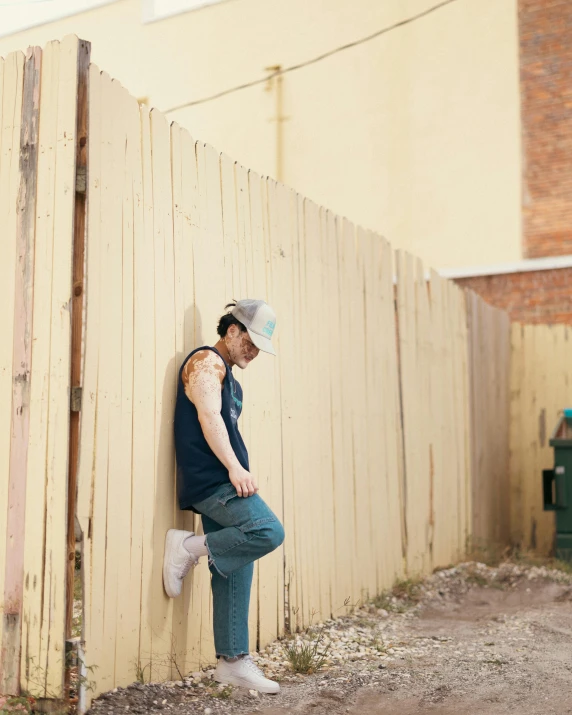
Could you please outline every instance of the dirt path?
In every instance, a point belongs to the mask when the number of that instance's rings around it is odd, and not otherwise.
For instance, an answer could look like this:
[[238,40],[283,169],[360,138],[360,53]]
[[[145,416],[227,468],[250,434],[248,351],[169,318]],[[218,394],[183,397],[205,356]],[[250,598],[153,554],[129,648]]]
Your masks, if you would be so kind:
[[352,616],[333,622],[329,631],[353,643],[351,654],[314,676],[294,675],[282,667],[280,695],[264,697],[235,688],[229,698],[213,697],[217,690],[196,680],[178,684],[137,686],[118,691],[93,703],[92,713],[141,713],[162,710],[180,713],[227,713],[281,715],[297,713],[319,715],[349,713],[353,715],[414,715],[418,713],[539,715],[572,713],[572,589],[570,578],[541,569],[524,569],[507,565],[496,570],[470,565],[436,574],[422,587],[416,607],[408,612],[386,614],[376,608],[362,609]]

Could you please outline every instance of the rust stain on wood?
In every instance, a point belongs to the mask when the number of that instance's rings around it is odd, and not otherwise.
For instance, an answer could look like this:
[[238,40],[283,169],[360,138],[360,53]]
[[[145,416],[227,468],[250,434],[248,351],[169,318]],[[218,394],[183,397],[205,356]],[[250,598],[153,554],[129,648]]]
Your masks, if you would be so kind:
[[541,447],[545,447],[546,443],[546,408],[542,408],[539,415],[539,443]]

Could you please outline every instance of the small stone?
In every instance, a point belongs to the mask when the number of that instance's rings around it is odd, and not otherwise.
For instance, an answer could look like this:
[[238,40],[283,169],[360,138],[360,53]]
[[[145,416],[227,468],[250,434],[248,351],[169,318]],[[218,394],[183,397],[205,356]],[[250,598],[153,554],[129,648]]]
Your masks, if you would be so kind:
[[259,696],[259,694],[257,690],[250,689],[249,692],[249,694],[253,697],[258,698]]
[[207,707],[207,708],[204,709],[204,715],[211,715],[212,713],[212,709]]

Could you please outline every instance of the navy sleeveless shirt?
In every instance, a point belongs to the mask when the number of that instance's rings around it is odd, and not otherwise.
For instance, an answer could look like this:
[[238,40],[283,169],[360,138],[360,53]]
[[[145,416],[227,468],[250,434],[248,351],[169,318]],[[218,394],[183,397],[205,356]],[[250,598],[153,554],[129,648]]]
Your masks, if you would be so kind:
[[[176,458],[177,462],[177,490],[180,510],[195,510],[192,505],[209,497],[221,484],[230,483],[228,471],[209,446],[203,434],[195,405],[190,401],[185,392],[182,374],[185,366],[190,358],[200,350],[211,350],[222,358],[215,348],[205,346],[196,349],[187,356],[182,365],[179,372],[174,424]],[[222,385],[222,400],[221,415],[227,429],[231,445],[239,462],[245,469],[249,469],[248,453],[239,431],[237,422],[242,410],[242,388],[235,379],[230,368],[224,360],[226,375]]]

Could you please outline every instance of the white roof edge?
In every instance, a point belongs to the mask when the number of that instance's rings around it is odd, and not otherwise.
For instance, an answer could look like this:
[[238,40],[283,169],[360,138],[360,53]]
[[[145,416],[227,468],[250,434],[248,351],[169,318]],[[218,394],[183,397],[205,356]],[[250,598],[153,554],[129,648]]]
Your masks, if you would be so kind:
[[562,256],[558,256],[529,259],[507,263],[484,266],[478,266],[462,268],[442,269],[438,270],[439,275],[444,278],[455,279],[484,276],[497,275],[516,273],[559,269],[572,267],[572,255],[566,255]]

